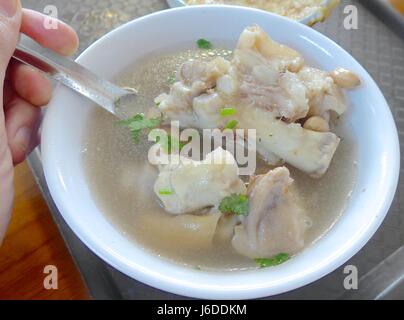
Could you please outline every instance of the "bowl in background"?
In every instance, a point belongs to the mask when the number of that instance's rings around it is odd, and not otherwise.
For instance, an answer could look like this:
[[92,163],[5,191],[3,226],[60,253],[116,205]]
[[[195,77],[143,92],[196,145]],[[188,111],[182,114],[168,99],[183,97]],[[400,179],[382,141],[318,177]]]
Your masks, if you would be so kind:
[[[328,17],[328,16],[335,7],[339,4],[340,0],[323,0],[322,3],[321,9],[316,11],[300,20],[299,21],[299,22],[310,26],[322,21]],[[186,2],[183,0],[167,0],[167,4],[172,8],[187,6]]]

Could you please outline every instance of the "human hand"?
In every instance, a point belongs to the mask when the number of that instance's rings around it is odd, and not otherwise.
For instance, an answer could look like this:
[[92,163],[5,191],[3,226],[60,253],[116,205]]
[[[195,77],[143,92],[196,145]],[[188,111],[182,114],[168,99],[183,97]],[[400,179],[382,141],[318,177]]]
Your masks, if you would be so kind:
[[38,130],[40,123],[40,107],[48,103],[52,94],[52,87],[50,82],[43,74],[25,65],[10,60],[17,44],[20,32],[25,34],[43,46],[64,55],[72,55],[78,47],[78,37],[72,28],[60,22],[57,23],[57,29],[45,29],[45,20],[50,18],[34,11],[21,8],[20,0],[0,0],[0,84],[3,89],[0,93],[0,245],[4,235],[9,221],[13,200],[13,176],[14,166],[25,160],[26,157],[39,142]]

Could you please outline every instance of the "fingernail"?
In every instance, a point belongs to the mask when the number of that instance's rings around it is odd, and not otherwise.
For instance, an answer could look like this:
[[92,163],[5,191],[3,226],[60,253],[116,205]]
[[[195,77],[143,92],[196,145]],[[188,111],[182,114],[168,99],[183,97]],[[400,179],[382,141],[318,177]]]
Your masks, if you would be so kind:
[[14,138],[13,144],[17,146],[22,151],[28,151],[28,148],[30,143],[31,135],[31,131],[30,129],[26,127],[19,128]]
[[16,14],[19,0],[0,0],[0,14],[2,14],[8,17],[12,17]]

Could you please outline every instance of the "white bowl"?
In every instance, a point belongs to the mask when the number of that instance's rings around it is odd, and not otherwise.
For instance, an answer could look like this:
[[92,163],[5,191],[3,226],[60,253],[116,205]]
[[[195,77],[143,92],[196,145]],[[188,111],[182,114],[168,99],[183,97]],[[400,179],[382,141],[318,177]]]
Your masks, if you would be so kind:
[[316,31],[297,22],[259,10],[239,7],[207,6],[203,7],[186,7],[158,12],[131,22],[106,35],[85,51],[78,59],[80,63],[104,77],[111,79],[139,59],[156,52],[161,52],[178,44],[188,43],[195,46],[195,40],[202,37],[214,41],[225,40],[233,47],[244,27],[255,23],[260,25],[276,40],[294,47],[317,66],[329,70],[339,67],[345,67],[357,73],[364,83],[360,88],[348,93],[350,108],[346,118],[353,128],[354,138],[358,148],[358,176],[356,186],[345,212],[325,237],[283,265],[276,267],[251,271],[229,272],[208,272],[195,270],[163,260],[135,245],[114,228],[99,210],[87,183],[81,160],[81,144],[89,113],[94,106],[90,102],[62,86],[58,87],[47,112],[42,135],[42,150],[43,164],[47,182],[54,200],[63,217],[79,238],[94,252],[111,265],[127,275],[156,288],[185,296],[201,298],[256,298],[278,294],[303,286],[320,278],[339,267],[362,248],[381,224],[390,206],[397,186],[399,170],[399,147],[397,131],[389,108],[380,90],[364,68],[351,56],[335,43]]
[[[322,10],[316,11],[298,21],[301,23],[308,25],[312,25],[318,22],[323,20],[325,12],[328,12],[323,9]],[[166,0],[167,4],[172,8],[182,7],[183,6],[187,6],[187,5],[184,0]],[[322,8],[327,8],[334,7],[335,5],[335,1],[337,0],[323,0],[322,3]]]

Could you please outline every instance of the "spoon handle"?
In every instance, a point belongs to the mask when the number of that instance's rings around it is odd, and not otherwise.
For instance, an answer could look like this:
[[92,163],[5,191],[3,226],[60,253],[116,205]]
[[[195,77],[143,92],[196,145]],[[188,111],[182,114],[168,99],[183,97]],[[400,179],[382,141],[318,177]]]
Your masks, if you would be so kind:
[[13,58],[23,63],[31,66],[45,73],[53,79],[61,83],[88,98],[108,111],[114,114],[116,105],[122,97],[128,95],[128,91],[115,85],[112,83],[99,77],[92,72],[77,63],[62,56],[52,51],[45,48],[41,48],[41,52],[35,50],[27,47],[21,44],[18,44],[14,53]]

